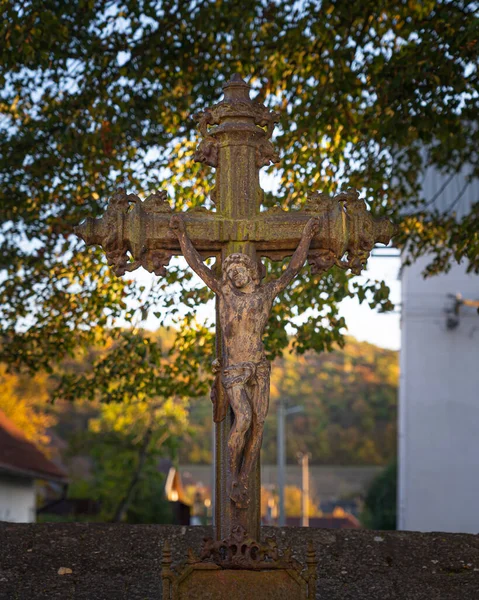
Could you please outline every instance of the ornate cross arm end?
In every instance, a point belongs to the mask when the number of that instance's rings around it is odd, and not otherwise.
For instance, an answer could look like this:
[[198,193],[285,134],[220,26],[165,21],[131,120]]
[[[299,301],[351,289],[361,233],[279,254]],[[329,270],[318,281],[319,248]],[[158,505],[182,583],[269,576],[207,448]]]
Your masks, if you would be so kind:
[[382,217],[375,220],[375,242],[383,244],[388,245],[392,238],[399,233],[399,227],[395,224],[390,221],[387,217]]
[[83,240],[87,246],[97,244],[101,245],[103,234],[101,230],[101,219],[96,219],[92,217],[87,217],[82,223],[74,227],[73,230],[76,236]]
[[167,249],[150,249],[140,243],[140,239],[143,228],[141,222],[145,223],[156,214],[165,214],[168,219],[172,211],[167,200],[166,192],[160,191],[149,195],[143,203],[135,194],[127,194],[122,187],[109,199],[106,211],[102,217],[96,218],[89,217],[73,230],[88,245],[98,244],[104,249],[108,264],[117,276],[121,276],[142,266],[148,271],[160,275],[166,275],[165,268],[174,252]]
[[308,200],[304,208],[305,212],[317,213],[327,224],[325,233],[320,233],[318,237],[316,247],[309,252],[308,260],[313,274],[320,274],[325,272],[335,265],[343,269],[350,269],[355,274],[360,274],[366,263],[371,251],[376,243],[388,244],[390,240],[397,231],[397,227],[385,217],[376,219],[371,214],[356,190],[351,189],[332,197],[326,194],[314,192],[308,195]]
[[312,274],[323,274],[339,262],[345,251],[347,232],[345,229],[345,210],[342,202],[344,199],[344,192],[334,196],[325,193],[313,191],[308,194],[307,200],[303,209],[306,213],[319,216],[321,224],[320,230],[316,237],[316,247],[309,252],[308,259]]
[[104,247],[105,241],[107,244],[112,233],[111,226],[116,220],[129,211],[130,205],[139,201],[138,196],[131,194],[127,195],[124,189],[120,188],[109,200],[105,214],[98,218],[87,217],[85,221],[74,228],[74,232],[79,237],[88,245],[100,245]]
[[336,263],[340,268],[351,269],[352,273],[359,275],[365,266],[370,254],[376,243],[381,243],[387,245],[392,237],[396,232],[396,226],[385,217],[378,218],[374,218],[368,210],[364,201],[359,198],[359,193],[354,190],[348,190],[344,195],[344,202],[348,220],[348,242],[346,250],[347,256],[347,260],[341,260]]

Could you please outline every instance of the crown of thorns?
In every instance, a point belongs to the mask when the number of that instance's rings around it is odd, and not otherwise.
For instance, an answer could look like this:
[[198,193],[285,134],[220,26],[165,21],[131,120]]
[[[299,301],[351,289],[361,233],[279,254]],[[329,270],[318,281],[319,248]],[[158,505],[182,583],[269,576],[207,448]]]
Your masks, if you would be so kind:
[[223,272],[225,275],[230,267],[235,264],[242,264],[248,269],[251,274],[253,280],[258,284],[264,276],[264,268],[262,263],[253,261],[250,257],[244,254],[240,253],[233,253],[226,258],[223,262]]

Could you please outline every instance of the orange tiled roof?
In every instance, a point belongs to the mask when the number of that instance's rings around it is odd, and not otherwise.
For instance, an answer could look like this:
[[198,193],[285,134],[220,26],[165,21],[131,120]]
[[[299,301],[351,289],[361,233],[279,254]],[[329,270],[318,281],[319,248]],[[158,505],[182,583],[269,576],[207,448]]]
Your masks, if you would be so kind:
[[44,456],[43,454],[32,442],[28,441],[22,431],[7,417],[3,411],[0,411],[0,470],[19,475],[23,475],[30,476],[37,479],[60,480],[66,481],[67,477],[67,473]]

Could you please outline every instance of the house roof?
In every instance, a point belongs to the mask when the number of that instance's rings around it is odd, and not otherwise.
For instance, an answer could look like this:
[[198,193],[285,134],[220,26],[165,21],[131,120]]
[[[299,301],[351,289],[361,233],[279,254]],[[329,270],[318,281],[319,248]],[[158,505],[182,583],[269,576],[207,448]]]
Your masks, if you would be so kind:
[[0,410],[0,471],[7,472],[11,474],[27,476],[37,479],[57,480],[66,481],[67,477],[67,473],[44,456],[44,455],[33,443],[28,440],[20,429]]

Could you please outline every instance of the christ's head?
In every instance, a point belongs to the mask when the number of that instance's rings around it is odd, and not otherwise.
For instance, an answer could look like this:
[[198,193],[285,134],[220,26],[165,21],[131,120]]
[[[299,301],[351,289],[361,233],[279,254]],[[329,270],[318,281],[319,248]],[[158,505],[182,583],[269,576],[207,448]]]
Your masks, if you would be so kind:
[[223,279],[228,281],[236,288],[241,290],[248,287],[251,282],[255,287],[259,286],[262,276],[258,265],[247,255],[240,253],[233,253],[226,258],[223,263]]

